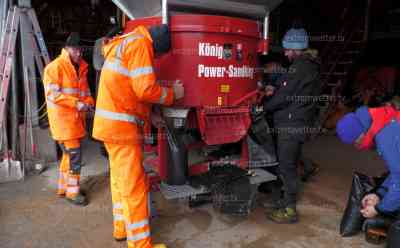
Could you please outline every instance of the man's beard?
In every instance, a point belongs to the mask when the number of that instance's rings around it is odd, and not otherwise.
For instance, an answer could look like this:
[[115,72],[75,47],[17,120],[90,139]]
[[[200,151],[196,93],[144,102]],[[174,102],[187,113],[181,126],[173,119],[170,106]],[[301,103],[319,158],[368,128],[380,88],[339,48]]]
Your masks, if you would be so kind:
[[291,65],[293,61],[293,60],[290,59],[286,56],[285,56],[282,61],[282,66],[285,68],[289,68]]

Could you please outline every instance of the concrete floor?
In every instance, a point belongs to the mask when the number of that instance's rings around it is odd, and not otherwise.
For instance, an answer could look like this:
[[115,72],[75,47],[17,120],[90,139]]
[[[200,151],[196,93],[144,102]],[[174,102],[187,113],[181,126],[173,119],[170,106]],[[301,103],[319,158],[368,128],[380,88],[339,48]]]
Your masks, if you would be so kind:
[[[277,225],[265,219],[265,210],[260,206],[247,218],[241,218],[226,216],[216,212],[208,205],[193,209],[188,208],[183,201],[166,202],[159,194],[155,196],[159,216],[152,221],[152,231],[155,242],[164,242],[173,248],[220,248],[224,247],[235,248],[285,248],[380,247],[367,244],[362,234],[349,238],[343,238],[337,233],[343,209],[346,203],[353,171],[355,170],[378,176],[384,169],[384,165],[374,152],[360,153],[351,147],[340,144],[334,136],[324,136],[305,146],[305,153],[322,167],[320,174],[304,186],[299,206],[300,223],[293,225]],[[84,158],[86,165],[83,169],[83,184],[90,197],[90,204],[85,208],[72,206],[55,196],[56,178],[56,166],[39,175],[27,177],[24,182],[4,184],[0,185],[0,247],[5,248],[35,247],[39,248],[72,247],[108,248],[127,247],[124,243],[118,243],[112,240],[112,217],[107,162],[99,155],[97,144],[85,145]],[[260,195],[260,202],[264,201],[265,195]]]

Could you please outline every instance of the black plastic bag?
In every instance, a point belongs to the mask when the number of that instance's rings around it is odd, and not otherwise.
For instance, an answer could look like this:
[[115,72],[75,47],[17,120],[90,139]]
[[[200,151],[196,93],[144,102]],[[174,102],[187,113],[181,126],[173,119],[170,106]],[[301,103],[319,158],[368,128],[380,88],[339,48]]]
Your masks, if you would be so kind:
[[400,221],[396,221],[398,222],[393,223],[390,228],[388,233],[387,242],[387,248],[399,248],[400,246]]
[[342,218],[340,226],[340,233],[343,237],[347,237],[352,236],[356,234],[361,231],[363,222],[365,219],[360,212],[362,205],[362,200],[365,195],[371,191],[374,187],[373,179],[367,176],[360,173],[355,172],[353,176],[351,191],[348,200],[347,205]]
[[387,178],[389,176],[389,172],[386,172],[381,175],[376,177],[373,177],[373,179],[375,183],[376,186],[377,184],[377,187],[383,184],[383,183]]

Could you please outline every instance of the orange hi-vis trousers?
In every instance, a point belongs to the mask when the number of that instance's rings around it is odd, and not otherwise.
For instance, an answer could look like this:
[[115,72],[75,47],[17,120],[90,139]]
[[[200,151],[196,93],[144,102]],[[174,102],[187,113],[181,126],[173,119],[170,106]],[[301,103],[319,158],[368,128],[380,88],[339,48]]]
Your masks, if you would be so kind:
[[142,145],[125,145],[106,143],[104,144],[109,155],[112,199],[113,206],[114,228],[113,236],[118,239],[126,237],[129,248],[152,248],[150,230],[148,200],[149,184],[142,164],[143,160]]
[[59,141],[59,145],[61,146],[63,153],[59,168],[58,190],[57,193],[60,196],[65,196],[72,199],[80,192],[79,179],[80,181],[81,157],[81,153],[80,142],[77,138],[76,140]]

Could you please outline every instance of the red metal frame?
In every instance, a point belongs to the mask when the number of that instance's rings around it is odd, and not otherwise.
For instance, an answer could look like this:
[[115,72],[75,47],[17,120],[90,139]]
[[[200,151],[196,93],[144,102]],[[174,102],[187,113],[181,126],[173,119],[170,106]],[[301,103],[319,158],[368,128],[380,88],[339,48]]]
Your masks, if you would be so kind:
[[[168,146],[164,133],[163,128],[158,128],[158,145],[154,147],[148,147],[146,152],[152,152],[157,151],[155,156],[148,155],[145,159],[144,163],[152,167],[152,169],[157,173],[148,174],[149,180],[153,191],[157,191],[159,189],[157,185],[155,185],[167,179],[167,144]],[[209,170],[211,163],[216,164],[220,163],[222,164],[227,162],[225,161],[219,161],[212,158],[208,158],[206,162],[190,165],[189,170],[189,176],[193,176],[198,175],[205,173]],[[240,159],[236,160],[231,160],[229,162],[238,166],[243,169],[247,169],[249,164],[249,155],[247,141],[246,139],[242,139],[242,151]],[[200,142],[191,144],[186,148],[189,150],[193,149],[197,149],[208,146],[203,142]]]
[[251,123],[251,120],[248,106],[241,106],[243,107],[229,108],[203,108],[197,110],[198,120],[200,130],[202,137],[206,144],[211,145],[231,143],[235,143],[242,139],[246,135]]
[[[259,23],[251,20],[221,16],[193,15],[178,15],[171,16],[169,24],[172,40],[172,48],[171,52],[155,59],[155,72],[162,85],[167,86],[179,79],[184,84],[185,90],[185,98],[171,107],[191,109],[185,123],[188,129],[199,129],[203,141],[188,145],[187,150],[198,149],[206,146],[242,142],[242,151],[240,159],[232,162],[243,168],[248,168],[249,156],[246,137],[249,128],[251,124],[250,107],[261,99],[257,88],[257,82],[261,77],[261,70],[257,70],[257,52],[264,52],[268,50],[268,40],[264,40],[259,29]],[[166,139],[164,128],[157,126],[157,147],[146,147],[146,152],[156,152],[156,156],[149,156],[145,159],[145,163],[152,166],[159,176],[157,180],[152,175],[152,182],[158,182],[167,178],[167,163],[168,159],[167,148],[168,143]],[[220,57],[213,55],[200,55],[200,43],[215,46],[215,48],[230,47],[231,57]],[[152,17],[128,21],[124,32],[129,32],[140,25],[149,26],[161,24],[161,17]],[[189,175],[197,175],[207,172],[211,163],[226,163],[226,161],[217,161],[209,157],[209,161],[189,166]],[[200,73],[200,65],[211,68],[225,68],[224,76],[206,76]],[[247,76],[246,69],[255,69],[251,77]],[[232,76],[230,68],[238,69],[237,74]]]

